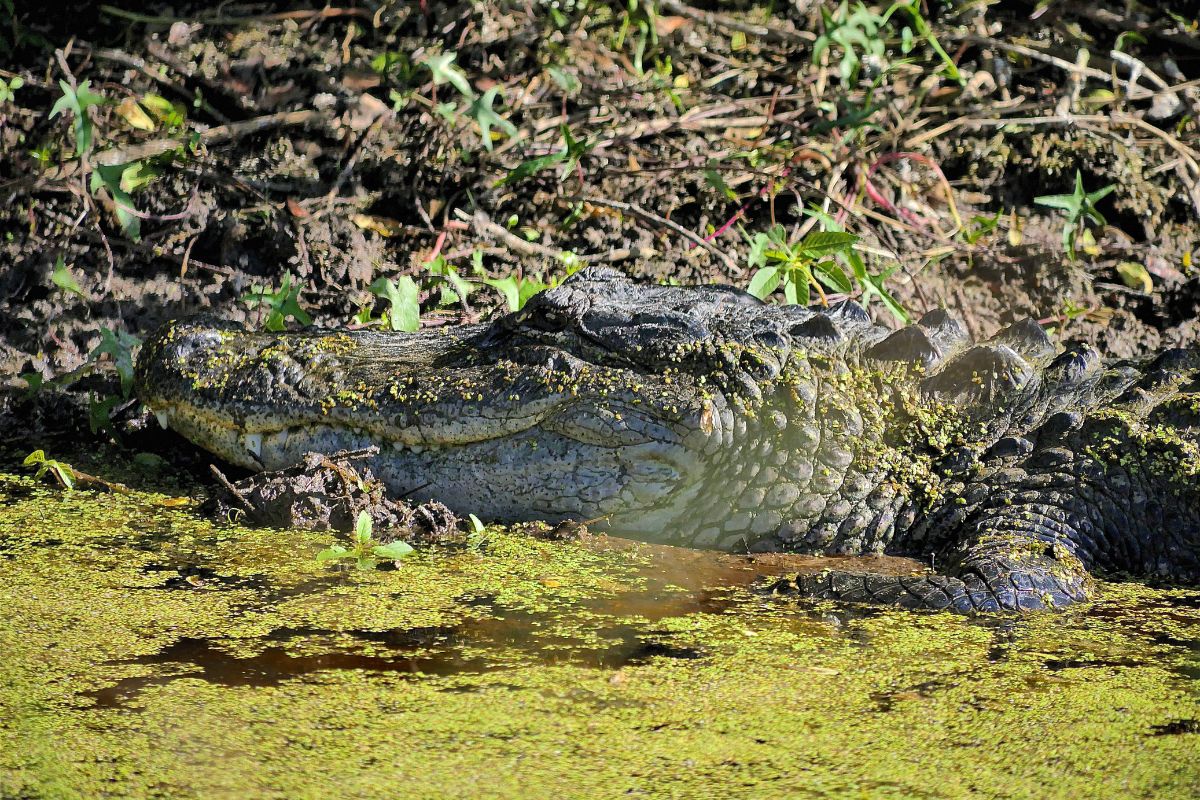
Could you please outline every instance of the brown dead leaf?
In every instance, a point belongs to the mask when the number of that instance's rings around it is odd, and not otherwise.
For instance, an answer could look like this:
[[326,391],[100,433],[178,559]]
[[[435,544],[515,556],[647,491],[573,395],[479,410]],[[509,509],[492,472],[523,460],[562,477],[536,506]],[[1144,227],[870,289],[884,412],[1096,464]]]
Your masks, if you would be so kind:
[[341,80],[343,85],[348,89],[355,91],[362,91],[380,86],[381,81],[381,77],[375,70],[367,70],[347,69],[342,71]]
[[374,123],[379,117],[390,112],[388,105],[372,95],[364,94],[359,96],[358,100],[348,111],[344,118],[345,123],[352,131],[360,131],[364,130]]
[[686,25],[688,21],[685,17],[679,16],[656,16],[654,21],[657,35],[665,37],[670,35],[680,28]]
[[146,131],[153,131],[157,128],[154,120],[146,113],[133,97],[126,97],[115,109],[116,113],[129,125],[136,129]]
[[286,205],[289,211],[294,218],[301,219],[308,218],[310,214],[297,200],[289,197],[286,201]]

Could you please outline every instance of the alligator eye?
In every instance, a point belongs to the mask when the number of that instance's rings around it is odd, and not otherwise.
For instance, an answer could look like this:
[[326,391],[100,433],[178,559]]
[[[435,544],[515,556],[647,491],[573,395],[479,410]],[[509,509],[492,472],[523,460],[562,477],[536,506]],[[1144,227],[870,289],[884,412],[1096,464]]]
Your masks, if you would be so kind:
[[554,332],[561,331],[566,325],[567,321],[564,315],[551,309],[541,308],[535,313],[530,313],[525,321],[531,326],[539,330],[550,332]]

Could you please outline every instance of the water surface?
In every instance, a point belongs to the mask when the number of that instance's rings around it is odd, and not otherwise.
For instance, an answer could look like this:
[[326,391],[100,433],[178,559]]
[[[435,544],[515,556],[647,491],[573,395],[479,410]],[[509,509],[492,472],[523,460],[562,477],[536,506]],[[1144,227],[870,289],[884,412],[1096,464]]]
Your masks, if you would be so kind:
[[640,546],[601,539],[564,544],[493,531],[478,546],[424,551],[393,571],[357,572],[314,561],[331,535],[212,526],[161,494],[58,493],[19,478],[0,477],[0,797],[702,797],[1185,797],[1200,794],[1200,592],[1103,583],[1098,601],[1058,614],[981,618],[849,608],[771,598],[754,589],[756,578],[805,566],[804,559],[748,558]]

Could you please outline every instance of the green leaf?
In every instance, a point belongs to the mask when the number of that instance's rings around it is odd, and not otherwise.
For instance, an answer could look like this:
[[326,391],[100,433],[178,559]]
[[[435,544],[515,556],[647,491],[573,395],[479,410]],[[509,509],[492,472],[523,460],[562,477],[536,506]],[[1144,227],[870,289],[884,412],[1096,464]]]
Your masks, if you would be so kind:
[[63,257],[59,255],[51,275],[52,282],[61,289],[74,294],[87,301],[87,297],[78,283],[72,275],[64,262]]
[[74,488],[75,482],[74,474],[70,467],[57,461],[48,461],[47,465],[54,473],[66,489],[70,490]]
[[414,552],[414,548],[408,544],[402,541],[396,541],[385,545],[375,546],[371,551],[373,555],[381,559],[388,560],[398,560],[406,557]]
[[122,398],[115,395],[108,396],[98,400],[94,395],[89,398],[89,427],[92,433],[96,434],[110,427],[112,410]]
[[770,239],[767,234],[761,233],[757,233],[750,239],[750,250],[747,257],[748,267],[752,269],[766,265],[767,257],[767,250],[770,245]]
[[373,523],[370,514],[364,509],[359,512],[356,522],[355,536],[358,541],[365,544],[371,540]]
[[494,185],[498,187],[513,182],[518,181],[542,171],[547,168],[563,162],[567,157],[566,150],[564,150],[524,161],[511,171],[503,178]]
[[387,315],[391,329],[397,331],[414,332],[420,329],[420,308],[418,287],[410,276],[402,276],[395,282],[383,276],[375,280],[369,288],[372,293],[385,299],[389,304]]
[[105,102],[104,96],[89,91],[89,80],[82,81],[75,90],[64,80],[60,80],[59,85],[63,94],[51,108],[50,119],[69,111],[73,114],[73,128],[77,155],[81,155],[89,151],[92,143],[92,124],[86,112],[89,107]]
[[27,382],[27,389],[26,393],[28,397],[32,397],[41,389],[45,382],[43,376],[38,372],[21,373],[18,377]]
[[134,376],[133,355],[133,350],[141,344],[141,340],[123,331],[103,327],[98,330],[101,335],[101,343],[91,352],[90,357],[93,359],[106,354],[111,357],[120,380],[123,397],[129,397],[132,390]]
[[[116,215],[123,230],[135,241],[140,240],[140,218],[131,212],[134,208],[134,203],[126,187],[125,174],[130,171],[136,176],[139,171],[140,164],[118,165],[95,165],[90,180],[90,189],[94,194],[102,188],[107,190],[116,208]],[[129,184],[138,183],[136,177]]]
[[30,466],[44,463],[46,460],[44,450],[38,449],[27,455],[23,461],[23,466]]
[[1125,285],[1149,294],[1153,291],[1153,282],[1147,268],[1141,263],[1130,261],[1118,263],[1116,270],[1122,281]]
[[1073,195],[1051,195],[1049,196],[1039,196],[1034,198],[1034,202],[1039,205],[1071,211],[1079,208],[1079,200]]
[[510,137],[516,135],[517,129],[512,123],[495,112],[492,106],[500,90],[498,86],[494,86],[473,101],[466,112],[479,126],[483,145],[490,152],[493,148],[491,129],[494,125]]
[[859,237],[845,232],[825,231],[814,231],[805,236],[803,240],[797,246],[798,251],[809,258],[815,258],[845,250],[858,241]]
[[376,569],[378,565],[378,561],[373,558],[365,556],[359,556],[356,561],[356,568],[359,570],[368,571]]
[[472,528],[472,533],[479,534],[483,533],[486,529],[486,527],[476,515],[472,514],[467,514]]
[[853,292],[853,283],[838,264],[833,261],[825,261],[813,265],[811,269],[813,273],[822,283],[840,293],[847,294]]
[[749,284],[747,291],[752,295],[760,299],[764,299],[778,288],[781,281],[780,270],[777,266],[759,268]]
[[315,559],[319,562],[354,557],[353,553],[343,546],[335,544],[319,553]]
[[508,306],[510,311],[517,311],[521,308],[520,289],[515,276],[505,276],[507,277],[496,279],[483,279],[484,283],[500,291],[504,294]]
[[546,69],[552,79],[564,93],[569,95],[579,91],[582,85],[579,79],[575,75],[555,66],[547,66]]
[[720,173],[713,169],[705,169],[703,174],[707,182],[727,199],[733,201],[738,200],[738,195],[726,183]]
[[475,95],[464,72],[454,64],[457,54],[451,50],[442,53],[428,56],[418,62],[430,70],[435,85],[451,84],[463,95],[468,98],[473,99]]
[[306,326],[313,322],[312,317],[298,304],[298,297],[302,287],[298,284],[293,285],[290,273],[285,273],[281,281],[280,290],[270,292],[269,287],[255,284],[250,292],[243,295],[242,300],[252,306],[265,306],[270,310],[264,326],[269,331],[284,331],[285,321],[289,316]]

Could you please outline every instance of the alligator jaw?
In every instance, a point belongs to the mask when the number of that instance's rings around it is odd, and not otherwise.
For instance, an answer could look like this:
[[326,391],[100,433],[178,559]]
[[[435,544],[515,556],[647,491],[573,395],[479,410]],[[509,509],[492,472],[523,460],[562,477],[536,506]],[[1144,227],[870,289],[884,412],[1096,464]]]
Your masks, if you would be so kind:
[[[275,335],[243,332],[200,321],[172,323],[148,342],[138,363],[138,392],[144,403],[177,432],[228,461],[252,469],[281,469],[299,461],[306,453],[380,447],[371,465],[394,493],[441,499],[457,511],[479,513],[501,521],[599,516],[637,507],[671,507],[668,497],[701,481],[705,452],[720,444],[720,419],[709,399],[668,379],[592,364],[553,348],[523,350],[516,360],[492,358],[475,343],[476,328],[449,334],[384,335],[372,332]],[[564,487],[575,487],[576,497],[563,502]],[[634,519],[625,528],[643,527]]]

